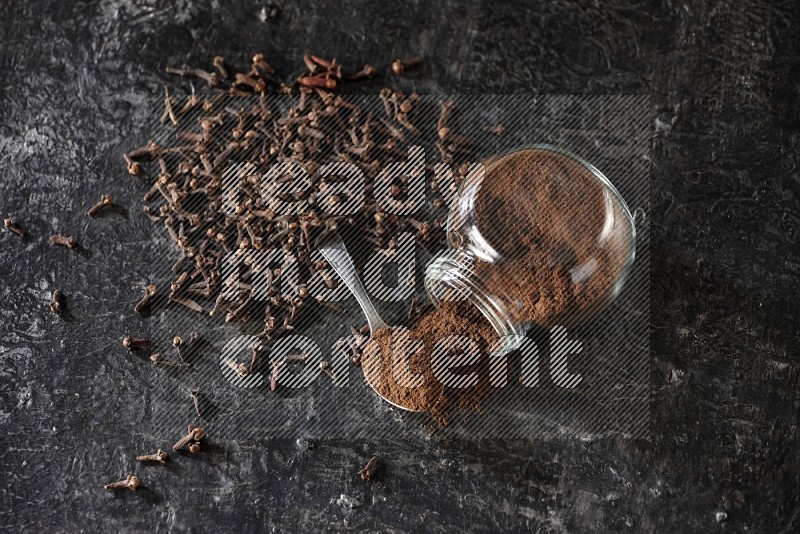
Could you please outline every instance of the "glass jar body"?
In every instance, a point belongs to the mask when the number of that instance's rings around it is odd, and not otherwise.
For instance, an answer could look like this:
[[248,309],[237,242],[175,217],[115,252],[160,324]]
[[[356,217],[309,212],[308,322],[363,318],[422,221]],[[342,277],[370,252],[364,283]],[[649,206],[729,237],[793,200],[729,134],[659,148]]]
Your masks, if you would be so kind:
[[513,151],[470,168],[458,189],[448,217],[447,232],[449,250],[428,265],[425,277],[426,290],[437,307],[444,300],[468,299],[477,307],[501,336],[524,335],[530,326],[574,325],[591,319],[617,297],[625,282],[635,257],[635,231],[632,216],[623,198],[609,180],[594,166],[567,151],[548,145],[534,145]]

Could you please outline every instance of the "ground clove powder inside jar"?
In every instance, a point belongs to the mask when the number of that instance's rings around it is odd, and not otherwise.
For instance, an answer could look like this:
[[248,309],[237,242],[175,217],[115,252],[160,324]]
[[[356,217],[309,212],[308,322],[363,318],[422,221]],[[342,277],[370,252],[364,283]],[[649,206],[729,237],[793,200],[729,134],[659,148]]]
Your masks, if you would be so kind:
[[625,270],[631,247],[623,204],[597,177],[589,168],[571,157],[545,149],[528,149],[512,153],[487,164],[484,177],[474,203],[475,224],[482,236],[500,256],[492,261],[476,260],[475,271],[490,293],[504,292],[514,304],[515,320],[532,321],[541,325],[550,325],[557,321],[591,315],[606,303],[614,286]]

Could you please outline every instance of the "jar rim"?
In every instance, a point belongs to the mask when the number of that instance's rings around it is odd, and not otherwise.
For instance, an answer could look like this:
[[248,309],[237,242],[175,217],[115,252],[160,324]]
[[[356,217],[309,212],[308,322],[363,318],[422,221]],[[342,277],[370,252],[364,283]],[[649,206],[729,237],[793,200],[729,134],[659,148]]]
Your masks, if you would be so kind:
[[471,272],[465,261],[466,254],[460,251],[448,251],[456,254],[445,254],[433,260],[426,269],[424,282],[426,291],[430,300],[438,310],[441,306],[442,301],[453,301],[437,295],[435,284],[442,284],[444,288],[462,296],[472,303],[492,326],[501,338],[506,336],[517,335],[523,335],[527,330],[526,321],[515,321],[508,312],[498,295],[494,295],[485,288],[478,276]]

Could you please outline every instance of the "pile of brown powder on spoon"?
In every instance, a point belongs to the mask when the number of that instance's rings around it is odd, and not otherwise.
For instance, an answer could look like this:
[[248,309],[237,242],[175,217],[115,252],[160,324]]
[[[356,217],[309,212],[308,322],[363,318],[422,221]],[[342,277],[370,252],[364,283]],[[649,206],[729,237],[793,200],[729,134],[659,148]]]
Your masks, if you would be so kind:
[[[454,303],[444,302],[440,308],[426,313],[409,332],[409,338],[413,341],[423,341],[423,350],[409,356],[408,363],[410,372],[422,376],[423,384],[417,387],[405,387],[397,382],[393,374],[394,354],[392,348],[393,330],[388,328],[377,331],[362,355],[362,367],[369,382],[380,394],[391,402],[412,410],[428,412],[441,427],[447,425],[454,409],[478,411],[489,393],[489,351],[498,337],[495,331],[474,305],[468,302]],[[450,369],[455,374],[477,373],[478,380],[473,386],[461,388],[446,387],[435,377],[431,363],[432,354],[437,342],[454,335],[462,336],[476,343],[481,357],[477,362],[467,366]]]

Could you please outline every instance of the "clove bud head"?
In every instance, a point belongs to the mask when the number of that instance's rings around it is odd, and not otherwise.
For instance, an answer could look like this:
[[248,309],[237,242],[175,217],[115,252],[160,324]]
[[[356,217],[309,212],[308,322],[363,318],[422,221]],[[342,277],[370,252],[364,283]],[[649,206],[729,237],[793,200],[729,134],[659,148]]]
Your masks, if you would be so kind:
[[203,428],[201,427],[195,427],[191,429],[190,434],[192,434],[194,440],[198,441],[203,439],[205,436],[205,432]]
[[398,59],[393,62],[391,67],[394,74],[399,76],[403,74],[405,70],[405,66],[401,60]]

